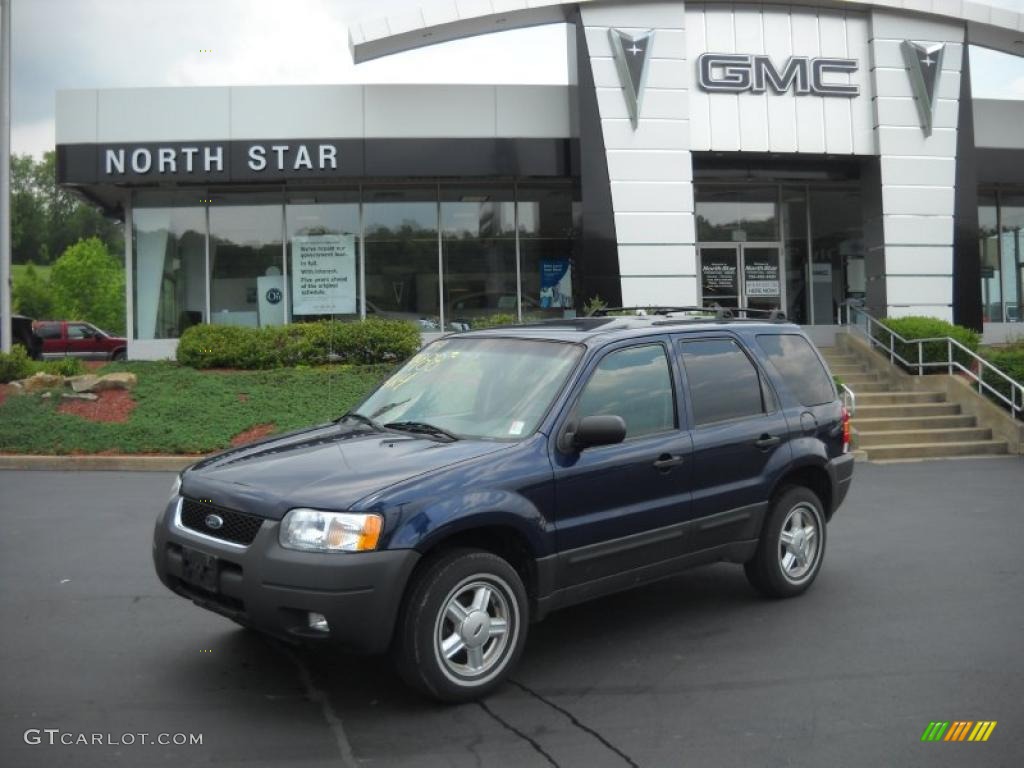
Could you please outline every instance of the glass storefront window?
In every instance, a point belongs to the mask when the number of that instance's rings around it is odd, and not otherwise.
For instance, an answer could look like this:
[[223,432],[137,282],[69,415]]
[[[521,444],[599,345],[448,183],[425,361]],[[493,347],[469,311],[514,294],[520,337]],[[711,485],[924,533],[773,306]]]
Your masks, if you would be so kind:
[[999,256],[997,207],[995,196],[979,194],[979,246],[983,321],[988,322],[1002,322],[1002,313],[1001,266]]
[[284,324],[286,318],[282,241],[283,213],[281,204],[253,204],[255,196],[237,195],[237,202],[243,204],[231,205],[235,200],[216,199],[209,209],[211,288],[211,323],[216,324],[241,325],[255,327]]
[[482,318],[498,315],[518,316],[518,300],[516,280],[515,213],[512,188],[442,188],[440,205],[446,326],[457,330],[470,327]]
[[368,317],[376,314],[414,320],[425,331],[440,331],[440,299],[438,233],[438,208],[436,187],[423,188],[364,189],[364,211],[366,309]]
[[1022,322],[1021,297],[1024,287],[1024,195],[1000,194],[1000,247],[1003,281],[1004,321],[1009,322]]
[[1021,300],[1024,295],[1024,194],[1017,192],[979,192],[979,246],[981,273],[981,295],[983,318],[984,322],[1022,322]]
[[695,204],[698,239],[703,242],[738,242],[759,241],[776,242],[779,238],[778,218],[777,214],[778,188],[774,186],[740,186],[701,184],[696,186]]
[[839,322],[839,308],[846,299],[861,297],[866,289],[864,282],[864,252],[862,210],[859,191],[854,188],[813,189],[809,191],[811,241],[810,290],[810,322],[814,324],[831,324]]
[[522,312],[524,320],[572,315],[575,306],[587,298],[579,296],[580,289],[579,261],[576,253],[579,225],[572,189],[567,186],[520,185],[517,190]]
[[206,297],[206,267],[205,263],[206,231],[205,210],[201,207],[136,207],[132,213],[134,309],[134,338],[141,340],[178,338],[186,328],[205,321]]
[[289,195],[285,208],[287,239],[287,260],[286,291],[291,321],[310,321],[323,318],[354,319],[360,315],[359,237],[360,233],[358,190],[349,192],[296,192]]

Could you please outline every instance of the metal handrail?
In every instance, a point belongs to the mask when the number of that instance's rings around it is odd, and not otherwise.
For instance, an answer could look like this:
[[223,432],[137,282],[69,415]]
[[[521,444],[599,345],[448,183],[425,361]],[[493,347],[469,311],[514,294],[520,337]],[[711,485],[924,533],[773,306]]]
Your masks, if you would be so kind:
[[841,383],[839,385],[842,391],[843,403],[851,417],[855,416],[856,410],[856,395],[849,387]]
[[[853,305],[847,305],[846,325],[861,332],[871,347],[878,347],[888,354],[891,363],[898,361],[909,370],[917,369],[917,375],[923,375],[925,368],[944,367],[951,376],[956,370],[964,373],[977,384],[979,395],[987,392],[1010,409],[1011,413],[1020,418],[1024,413],[1024,385],[1019,383],[990,362],[951,337],[935,337],[919,339],[906,339],[861,308]],[[947,361],[923,362],[923,346],[928,343],[946,343]],[[986,369],[1009,385],[1009,399],[984,379]],[[906,345],[917,345],[917,361],[906,359],[896,351],[896,340]],[[977,367],[977,372],[954,358],[954,347],[966,355]],[[888,346],[870,332],[875,326],[889,334]],[[854,313],[865,320],[866,329],[854,321]]]

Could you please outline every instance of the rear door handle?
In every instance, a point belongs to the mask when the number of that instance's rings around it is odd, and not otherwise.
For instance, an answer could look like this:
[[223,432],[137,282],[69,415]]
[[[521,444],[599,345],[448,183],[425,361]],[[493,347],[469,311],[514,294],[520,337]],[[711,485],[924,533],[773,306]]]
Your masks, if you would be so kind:
[[684,464],[684,458],[682,455],[662,454],[658,459],[653,462],[653,466],[659,471],[666,472],[677,466]]
[[763,434],[753,443],[761,450],[776,446],[781,443],[781,438],[775,435]]

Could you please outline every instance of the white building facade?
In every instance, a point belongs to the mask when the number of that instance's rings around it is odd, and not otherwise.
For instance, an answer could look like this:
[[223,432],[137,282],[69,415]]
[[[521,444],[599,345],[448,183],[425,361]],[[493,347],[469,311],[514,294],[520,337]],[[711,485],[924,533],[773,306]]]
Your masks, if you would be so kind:
[[198,321],[263,325],[329,316],[395,315],[416,320],[427,330],[460,329],[491,315],[539,317],[577,313],[593,296],[618,306],[731,306],[780,310],[825,338],[855,304],[878,316],[929,315],[981,328],[995,341],[1020,327],[1024,259],[1024,104],[971,99],[968,50],[972,43],[1024,55],[1024,14],[960,0],[795,3],[446,1],[351,28],[351,45],[357,61],[463,36],[540,23],[567,23],[569,86],[335,86],[68,91],[58,95],[57,132],[60,181],[123,216],[129,226],[130,357],[170,355],[183,328]]

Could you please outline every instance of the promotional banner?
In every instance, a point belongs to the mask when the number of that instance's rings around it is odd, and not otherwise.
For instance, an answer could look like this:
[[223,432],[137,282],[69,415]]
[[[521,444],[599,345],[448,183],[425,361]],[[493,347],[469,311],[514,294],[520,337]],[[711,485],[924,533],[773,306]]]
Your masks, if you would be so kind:
[[294,315],[352,314],[357,313],[356,284],[356,256],[354,235],[323,234],[325,235],[295,236],[292,240],[292,310]]
[[539,261],[540,273],[540,307],[545,308],[573,308],[571,264],[567,258],[558,260],[543,260]]

